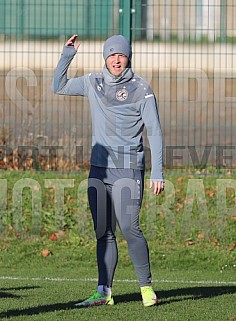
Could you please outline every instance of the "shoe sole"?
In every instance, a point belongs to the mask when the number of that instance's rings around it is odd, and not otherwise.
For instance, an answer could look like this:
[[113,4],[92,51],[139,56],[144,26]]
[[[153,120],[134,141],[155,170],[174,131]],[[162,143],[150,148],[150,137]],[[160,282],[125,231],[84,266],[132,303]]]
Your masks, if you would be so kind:
[[80,303],[75,304],[74,306],[77,307],[90,307],[94,306],[107,305],[114,305],[114,300],[112,299],[106,302],[99,302],[87,303],[87,304],[82,302]]
[[154,306],[158,304],[158,298],[157,300],[153,300],[148,302],[143,302],[144,307],[149,307]]

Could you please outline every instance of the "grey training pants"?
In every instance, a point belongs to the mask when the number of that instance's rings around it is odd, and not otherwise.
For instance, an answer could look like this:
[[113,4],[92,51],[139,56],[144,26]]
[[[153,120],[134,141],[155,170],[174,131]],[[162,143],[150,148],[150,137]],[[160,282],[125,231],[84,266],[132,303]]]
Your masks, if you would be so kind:
[[113,279],[118,259],[118,255],[115,232],[116,221],[128,245],[129,254],[135,269],[140,286],[144,286],[151,285],[151,276],[149,258],[149,252],[147,243],[139,226],[139,215],[142,202],[144,183],[144,170],[106,168],[91,166],[88,183],[88,197],[96,234],[97,242],[98,285],[103,285],[112,286]]

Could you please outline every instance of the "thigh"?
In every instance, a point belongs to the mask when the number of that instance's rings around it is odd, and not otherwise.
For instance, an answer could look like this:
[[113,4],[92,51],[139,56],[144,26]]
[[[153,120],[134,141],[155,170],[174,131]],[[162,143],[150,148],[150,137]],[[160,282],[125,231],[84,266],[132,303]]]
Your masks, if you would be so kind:
[[123,177],[115,181],[112,190],[112,197],[114,204],[116,218],[121,229],[121,230],[128,229],[132,227],[137,227],[139,224],[139,215],[142,203],[144,183],[144,172],[139,170],[129,170],[126,174],[124,173]]
[[113,233],[115,232],[115,223],[113,205],[111,197],[111,193],[112,187],[110,184],[104,183],[105,177],[107,177],[106,168],[92,167],[91,168],[88,180],[88,196],[89,204],[92,215],[97,238],[102,237],[108,230]]

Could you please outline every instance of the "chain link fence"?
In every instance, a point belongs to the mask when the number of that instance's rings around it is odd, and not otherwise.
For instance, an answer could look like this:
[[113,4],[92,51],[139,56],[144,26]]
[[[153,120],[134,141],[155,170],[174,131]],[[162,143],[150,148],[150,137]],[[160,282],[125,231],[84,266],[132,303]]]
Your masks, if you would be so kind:
[[[91,140],[91,121],[87,100],[81,97],[60,97],[52,93],[50,88],[54,69],[58,61],[65,40],[74,33],[78,34],[81,41],[81,45],[69,71],[70,76],[81,75],[88,72],[101,71],[103,66],[102,51],[103,42],[109,35],[121,33],[133,43],[133,69],[150,83],[157,97],[164,141],[164,165],[168,168],[197,167],[204,168],[208,165],[221,169],[232,169],[236,164],[236,63],[234,56],[236,45],[236,5],[233,0],[127,0],[37,0],[0,0],[0,168],[74,171],[89,163]],[[145,139],[147,158],[149,157],[148,143]]]

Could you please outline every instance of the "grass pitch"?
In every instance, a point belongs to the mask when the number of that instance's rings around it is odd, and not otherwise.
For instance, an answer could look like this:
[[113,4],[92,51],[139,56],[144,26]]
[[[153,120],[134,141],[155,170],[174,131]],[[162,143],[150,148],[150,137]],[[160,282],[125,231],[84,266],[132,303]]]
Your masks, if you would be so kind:
[[[77,320],[130,320],[191,321],[207,320],[212,321],[223,321],[234,320],[236,316],[235,304],[236,298],[236,283],[235,279],[236,269],[233,265],[229,266],[225,265],[218,269],[217,262],[211,261],[210,267],[205,261],[205,270],[202,263],[188,269],[190,259],[189,254],[182,258],[181,265],[177,266],[173,261],[180,255],[185,255],[175,248],[170,256],[169,262],[164,269],[163,261],[158,268],[157,256],[153,255],[152,259],[153,286],[160,299],[160,303],[156,307],[144,308],[142,304],[140,292],[133,266],[127,258],[126,248],[123,242],[119,242],[120,258],[113,286],[115,305],[75,309],[74,304],[93,294],[97,284],[97,274],[93,241],[85,245],[72,246],[68,244],[42,240],[30,242],[22,241],[17,244],[11,241],[5,242],[5,251],[2,244],[1,257],[0,294],[1,302],[0,319],[6,320],[66,320],[70,321]],[[51,249],[53,254],[43,257],[39,254],[45,246]],[[200,249],[192,248],[192,252],[201,260],[198,254]],[[169,264],[172,260],[172,269]]]
[[[134,270],[129,258],[126,243],[118,232],[119,261],[113,286],[115,306],[105,306],[77,309],[73,304],[93,294],[97,284],[97,274],[94,237],[91,219],[85,200],[87,172],[82,175],[59,175],[55,173],[21,172],[5,172],[1,174],[0,206],[1,233],[0,244],[0,319],[20,321],[90,320],[165,321],[228,321],[236,320],[236,257],[235,200],[234,179],[225,177],[199,176],[170,176],[166,186],[166,191],[158,200],[146,189],[141,216],[141,226],[149,243],[154,288],[161,302],[155,307],[149,308],[143,307],[139,288]],[[33,204],[32,194],[42,195],[41,228],[39,235],[31,236]],[[66,187],[61,199],[56,199],[55,192],[50,186],[55,186],[56,181]],[[14,219],[21,210],[21,233],[14,227]],[[54,220],[62,215],[64,226],[59,230]],[[58,213],[59,205],[64,203],[63,211]]]

